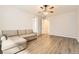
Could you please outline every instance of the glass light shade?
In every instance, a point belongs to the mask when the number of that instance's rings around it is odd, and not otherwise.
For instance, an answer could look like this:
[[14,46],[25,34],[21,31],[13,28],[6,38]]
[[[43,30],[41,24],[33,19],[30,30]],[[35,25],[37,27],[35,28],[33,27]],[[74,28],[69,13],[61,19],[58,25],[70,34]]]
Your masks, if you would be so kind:
[[43,15],[47,15],[49,13],[45,11],[44,13],[43,11]]

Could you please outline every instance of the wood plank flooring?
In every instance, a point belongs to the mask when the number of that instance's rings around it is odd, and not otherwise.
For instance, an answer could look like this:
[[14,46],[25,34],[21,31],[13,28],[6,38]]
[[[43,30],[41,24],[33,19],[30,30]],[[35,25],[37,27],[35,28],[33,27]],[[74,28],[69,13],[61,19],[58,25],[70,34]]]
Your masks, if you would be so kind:
[[27,49],[22,53],[27,53],[28,52],[30,54],[75,54],[79,53],[79,44],[76,39],[68,38],[63,37],[51,36],[46,35],[42,35],[40,36],[35,40],[28,42],[28,46]]

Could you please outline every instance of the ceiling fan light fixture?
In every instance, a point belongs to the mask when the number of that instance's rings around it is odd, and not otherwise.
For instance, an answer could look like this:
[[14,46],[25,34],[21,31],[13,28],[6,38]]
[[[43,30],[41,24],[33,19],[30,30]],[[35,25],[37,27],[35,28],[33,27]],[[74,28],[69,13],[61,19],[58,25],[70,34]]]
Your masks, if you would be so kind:
[[46,16],[50,13],[53,13],[53,9],[54,7],[50,5],[44,5],[40,7],[42,11],[41,10],[41,14],[44,16]]

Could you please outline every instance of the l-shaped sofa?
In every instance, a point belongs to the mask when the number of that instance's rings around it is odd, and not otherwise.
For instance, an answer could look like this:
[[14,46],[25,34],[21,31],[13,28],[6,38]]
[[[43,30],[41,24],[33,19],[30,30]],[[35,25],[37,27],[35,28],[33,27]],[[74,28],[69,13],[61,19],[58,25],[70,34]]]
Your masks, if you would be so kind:
[[37,34],[32,31],[34,30],[30,29],[26,30],[27,29],[23,30],[2,30],[2,35],[4,35],[4,34],[8,36],[8,39],[6,40],[3,39],[2,42],[2,48],[3,54],[16,54],[22,51],[27,48],[27,42],[29,41],[37,38]]

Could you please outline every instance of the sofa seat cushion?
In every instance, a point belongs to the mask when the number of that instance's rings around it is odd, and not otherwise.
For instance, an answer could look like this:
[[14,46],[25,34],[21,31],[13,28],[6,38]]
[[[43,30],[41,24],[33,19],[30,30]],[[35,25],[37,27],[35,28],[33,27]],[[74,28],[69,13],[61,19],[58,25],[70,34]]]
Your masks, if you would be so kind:
[[14,42],[10,40],[5,40],[7,41],[2,42],[2,49],[3,51],[11,48],[17,45],[15,44],[14,43]]
[[3,51],[6,50],[13,48],[20,45],[27,42],[26,41],[24,38],[19,37],[15,36],[17,37],[10,37],[6,40],[2,42],[2,49]]
[[12,40],[15,44],[24,44],[22,43],[26,42],[28,41],[23,38],[18,36],[14,36],[16,37],[9,37],[8,39]]
[[32,33],[32,34],[20,35],[20,37],[22,37],[28,41],[32,40],[38,37],[37,36],[35,33]]
[[38,36],[34,33],[30,34],[22,35],[19,36],[25,38],[33,36]]

